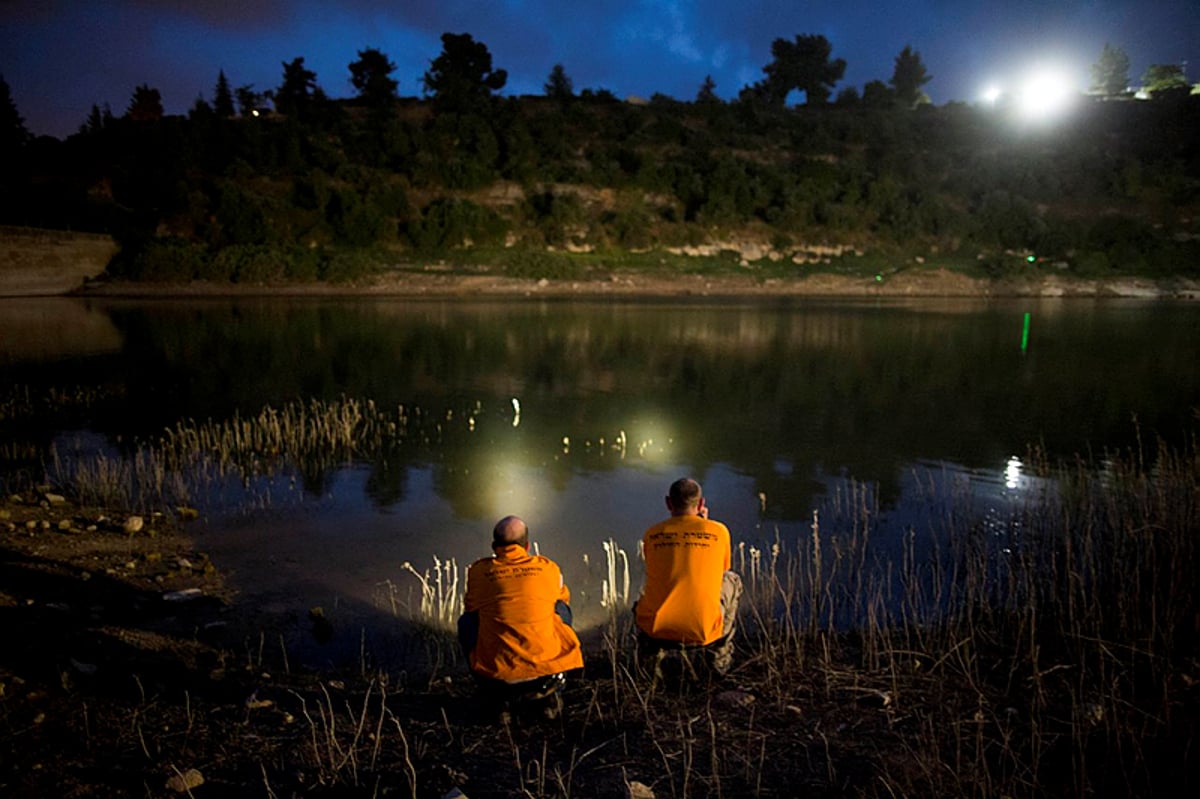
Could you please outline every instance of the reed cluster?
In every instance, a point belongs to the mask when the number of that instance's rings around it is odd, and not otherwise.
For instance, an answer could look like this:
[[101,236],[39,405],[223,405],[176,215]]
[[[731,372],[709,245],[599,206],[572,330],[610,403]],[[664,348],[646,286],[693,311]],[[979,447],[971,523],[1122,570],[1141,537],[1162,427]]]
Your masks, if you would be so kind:
[[238,414],[221,421],[182,420],[152,440],[135,445],[130,452],[64,453],[53,447],[47,458],[49,478],[61,490],[85,502],[94,502],[116,509],[141,509],[221,502],[233,487],[239,487],[239,503],[269,502],[270,487],[263,482],[279,475],[314,474],[353,460],[378,457],[407,440],[427,443],[440,435],[443,418],[425,415],[419,407],[379,407],[374,401],[344,397],[334,400],[294,401],[277,408],[268,406],[252,417]]
[[543,764],[561,783],[535,796],[569,796],[582,752],[607,740],[643,757],[637,768],[626,763],[625,778],[655,785],[659,796],[807,795],[922,796],[1047,796],[1152,795],[1178,784],[1200,785],[1188,759],[1200,713],[1197,612],[1200,595],[1200,460],[1193,445],[1181,453],[1159,445],[1151,458],[1139,451],[1107,458],[1099,470],[1083,462],[1053,465],[1035,457],[1035,468],[1046,480],[1007,516],[977,514],[963,497],[929,497],[927,518],[899,543],[880,540],[878,506],[871,487],[853,483],[838,494],[800,540],[737,548],[733,559],[745,582],[735,667],[729,675],[698,687],[649,681],[636,657],[627,587],[614,591],[625,556],[611,541],[604,542],[607,566],[601,599],[608,614],[596,637],[587,632],[589,677],[576,692],[572,749]]

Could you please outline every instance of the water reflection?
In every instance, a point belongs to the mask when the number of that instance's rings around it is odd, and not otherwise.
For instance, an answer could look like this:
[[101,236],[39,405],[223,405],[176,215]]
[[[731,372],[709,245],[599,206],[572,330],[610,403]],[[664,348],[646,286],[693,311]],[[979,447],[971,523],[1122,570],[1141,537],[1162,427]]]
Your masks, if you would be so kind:
[[[221,421],[297,400],[357,397],[407,409],[415,430],[404,442],[348,463],[302,462],[260,483],[217,485],[205,510],[210,548],[241,574],[249,592],[312,592],[311,603],[331,607],[333,594],[371,604],[384,580],[398,580],[400,563],[428,564],[432,555],[464,562],[485,554],[493,520],[511,512],[527,518],[543,550],[562,562],[581,597],[600,599],[604,540],[633,551],[642,530],[662,516],[665,486],[682,473],[703,481],[714,511],[740,540],[764,547],[806,535],[814,509],[833,515],[842,497],[866,495],[885,525],[879,551],[899,547],[903,531],[935,529],[938,497],[970,494],[976,510],[1001,514],[1037,481],[1019,454],[1034,444],[1051,458],[1133,444],[1135,414],[1144,433],[1178,438],[1200,391],[1195,307],[1121,302],[784,304],[263,300],[248,301],[87,303],[60,299],[1,313],[0,384],[24,386],[33,395],[54,386],[107,385],[68,421],[88,447],[126,453],[182,419]],[[0,424],[0,431],[27,470],[54,441],[67,453],[61,417],[34,415]],[[40,350],[34,342],[61,319],[79,332]]]

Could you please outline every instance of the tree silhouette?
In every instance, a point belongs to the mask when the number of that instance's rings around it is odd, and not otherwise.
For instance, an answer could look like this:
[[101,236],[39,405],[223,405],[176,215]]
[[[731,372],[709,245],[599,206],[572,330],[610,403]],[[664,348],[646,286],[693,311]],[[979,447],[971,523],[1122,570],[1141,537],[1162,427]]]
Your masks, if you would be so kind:
[[796,35],[792,41],[780,38],[773,41],[771,48],[773,61],[763,68],[766,78],[763,85],[766,101],[782,108],[789,93],[794,89],[804,91],[807,105],[818,105],[827,102],[834,85],[843,77],[846,66],[844,59],[831,59],[832,45],[823,35]]
[[1173,90],[1186,90],[1189,85],[1184,74],[1182,66],[1175,64],[1151,64],[1142,77],[1143,89],[1153,95],[1163,92],[1169,92]]
[[470,34],[458,34],[444,33],[441,38],[443,45],[442,53],[432,62],[430,68],[422,77],[425,91],[433,95],[435,108],[440,111],[465,112],[479,109],[488,104],[494,93],[504,87],[507,81],[507,71],[493,68],[491,54],[483,43],[474,41]]
[[562,102],[568,101],[574,97],[573,83],[561,63],[554,65],[543,88],[546,96],[552,99]]
[[922,91],[922,87],[931,80],[932,76],[928,75],[919,53],[907,45],[895,59],[894,71],[890,82],[898,102],[907,107],[913,107],[922,102],[929,102],[928,98]]
[[1129,84],[1130,59],[1122,49],[1106,42],[1097,62],[1091,66],[1092,84],[1092,91],[1104,97],[1116,97],[1126,92]]
[[233,97],[229,83],[222,69],[219,73],[214,92],[214,97],[213,110],[218,117],[227,118],[234,116],[235,110]]
[[15,152],[19,149],[30,139],[30,135],[11,95],[10,87],[0,75],[0,151],[6,156]]
[[380,50],[373,48],[358,51],[358,60],[348,64],[351,75],[351,83],[358,93],[359,98],[367,105],[374,108],[386,108],[396,99],[398,84],[390,75],[396,70],[396,65]]
[[160,92],[146,84],[141,84],[135,88],[126,116],[131,120],[137,122],[146,122],[160,120],[164,113]]
[[711,75],[706,75],[705,79],[698,91],[696,98],[696,103],[716,103],[720,102],[720,98],[715,93],[716,84]]
[[102,110],[97,104],[93,104],[86,120],[80,127],[79,132],[85,134],[97,134],[109,127],[113,121],[113,115],[111,109],[106,102]]
[[862,96],[862,106],[870,108],[879,109],[891,106],[894,102],[894,96],[892,91],[882,80],[873,80],[864,85]]
[[257,115],[258,109],[265,104],[266,98],[263,93],[253,91],[253,84],[247,84],[236,89],[234,93],[240,115],[244,117],[252,115]]
[[275,94],[275,108],[280,114],[302,116],[311,108],[316,90],[316,72],[304,68],[304,57],[298,57],[289,62],[283,62],[283,82]]

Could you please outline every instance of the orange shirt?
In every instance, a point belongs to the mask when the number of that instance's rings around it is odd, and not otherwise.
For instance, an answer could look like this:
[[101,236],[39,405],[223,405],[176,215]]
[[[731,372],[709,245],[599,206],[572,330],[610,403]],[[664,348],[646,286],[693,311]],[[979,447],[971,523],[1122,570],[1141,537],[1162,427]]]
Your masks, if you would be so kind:
[[517,543],[497,548],[494,557],[477,560],[468,570],[464,611],[479,611],[479,630],[477,642],[469,657],[472,670],[483,676],[510,682],[531,679],[583,667],[580,643],[574,631],[555,612],[556,601],[561,600],[569,604],[571,594],[563,581],[559,567],[548,558],[530,554]]
[[672,517],[648,529],[643,536],[643,550],[646,566],[645,586],[636,608],[636,623],[649,637],[694,644],[708,644],[723,636],[723,617],[720,597],[724,572],[731,568],[731,536],[725,525],[696,515],[681,515]]

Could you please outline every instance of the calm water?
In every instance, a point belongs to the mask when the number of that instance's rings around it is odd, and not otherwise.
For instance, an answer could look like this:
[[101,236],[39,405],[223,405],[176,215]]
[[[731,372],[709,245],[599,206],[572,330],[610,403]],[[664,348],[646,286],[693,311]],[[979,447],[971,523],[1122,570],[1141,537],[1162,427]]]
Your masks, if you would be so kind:
[[321,605],[355,619],[369,619],[385,606],[388,580],[405,600],[417,584],[399,566],[432,567],[434,556],[466,562],[487,553],[491,524],[508,512],[525,516],[542,551],[562,562],[582,616],[597,612],[604,540],[612,538],[634,559],[640,532],[663,515],[662,497],[670,480],[687,473],[703,481],[714,516],[728,523],[737,541],[756,545],[806,534],[814,512],[861,482],[880,507],[884,550],[927,513],[929,487],[969,494],[980,514],[1001,514],[1038,481],[1027,472],[1027,446],[1036,444],[1053,457],[1100,453],[1159,435],[1174,441],[1193,428],[1200,392],[1200,305],[1078,300],[770,303],[333,300],[99,301],[56,299],[0,302],[0,384],[38,393],[53,388],[90,392],[61,422],[1,427],[10,470],[54,443],[62,452],[99,447],[118,452],[182,419],[222,419],[298,399],[349,396],[405,406],[437,421],[428,435],[375,462],[283,476],[257,491],[255,501],[207,505],[198,537],[216,561],[232,574],[244,597],[280,611]]

